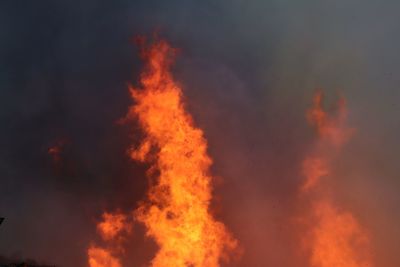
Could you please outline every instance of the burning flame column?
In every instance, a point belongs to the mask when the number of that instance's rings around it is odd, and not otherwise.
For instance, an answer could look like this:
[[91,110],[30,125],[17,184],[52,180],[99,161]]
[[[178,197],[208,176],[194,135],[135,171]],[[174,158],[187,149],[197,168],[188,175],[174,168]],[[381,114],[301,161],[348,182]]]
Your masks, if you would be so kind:
[[145,68],[141,75],[139,88],[131,88],[131,95],[135,102],[127,114],[127,119],[137,119],[143,131],[144,137],[139,147],[131,151],[131,157],[136,160],[147,162],[152,165],[148,172],[149,179],[155,181],[150,187],[147,196],[147,200],[140,204],[135,213],[136,219],[144,224],[147,230],[147,235],[153,238],[159,246],[159,251],[150,264],[155,267],[175,266],[173,267],[200,266],[214,267],[219,266],[221,259],[227,260],[229,252],[233,251],[237,246],[237,242],[229,233],[223,223],[216,221],[210,213],[210,203],[212,196],[212,176],[208,173],[212,161],[207,152],[207,143],[201,130],[195,127],[192,118],[185,109],[182,99],[182,91],[179,85],[174,81],[170,71],[176,52],[168,43],[162,40],[158,40],[147,48],[143,46],[142,55],[146,62]]

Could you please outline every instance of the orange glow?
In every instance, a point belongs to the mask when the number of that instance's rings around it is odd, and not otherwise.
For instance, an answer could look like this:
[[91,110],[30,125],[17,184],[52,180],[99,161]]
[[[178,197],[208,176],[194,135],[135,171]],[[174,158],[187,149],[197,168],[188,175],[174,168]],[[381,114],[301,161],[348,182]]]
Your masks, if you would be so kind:
[[59,146],[53,146],[48,149],[48,154],[52,156],[54,161],[57,162],[60,160],[61,147]]
[[[307,111],[306,116],[308,121],[315,129],[320,139],[319,147],[303,161],[302,172],[306,179],[305,183],[303,184],[302,191],[308,191],[317,185],[320,179],[329,175],[330,171],[329,166],[329,162],[334,154],[347,142],[354,133],[355,129],[347,127],[346,123],[347,115],[346,103],[344,98],[340,98],[337,107],[336,116],[332,116],[325,111],[323,107],[323,95],[321,91],[317,91],[313,98],[313,106]],[[329,152],[326,151],[328,148]]]
[[318,187],[322,178],[332,176],[331,167],[331,162],[335,154],[349,139],[355,130],[345,126],[347,115],[344,98],[339,101],[337,116],[331,116],[322,108],[323,96],[319,91],[314,97],[314,105],[307,113],[307,118],[310,124],[314,126],[319,136],[319,142],[312,154],[303,161],[303,174],[306,180],[302,188],[302,192],[314,192],[311,205],[312,210],[310,236],[306,241],[306,246],[310,252],[310,263],[312,267],[370,267],[374,266],[371,257],[371,251],[368,234],[362,227],[354,216],[350,212],[340,209],[334,205],[332,198]]
[[47,153],[51,156],[54,163],[58,164],[61,160],[61,156],[65,145],[66,145],[67,141],[64,139],[59,139],[61,140],[57,140],[52,146],[48,148]]
[[131,234],[132,230],[132,225],[131,221],[129,221],[127,216],[123,214],[118,212],[114,213],[109,213],[105,212],[102,216],[102,221],[98,223],[97,228],[98,233],[106,244],[105,247],[90,246],[88,250],[88,261],[90,267],[121,267],[120,262],[116,255],[120,255],[124,253],[123,245],[127,236]]
[[331,116],[324,110],[323,105],[323,94],[320,90],[314,95],[313,102],[313,107],[307,111],[307,118],[309,122],[316,130],[319,136],[323,141],[327,141],[333,146],[339,147],[348,141],[353,133],[354,133],[354,129],[346,127],[347,112],[345,99],[341,97],[338,103],[336,116]]
[[131,93],[136,105],[131,106],[127,119],[137,118],[144,133],[144,138],[139,147],[131,152],[131,157],[136,160],[149,162],[152,166],[148,174],[150,179],[155,182],[151,184],[147,195],[148,199],[141,203],[135,214],[138,221],[142,222],[146,227],[148,236],[152,237],[159,246],[159,251],[151,262],[151,266],[158,267],[164,267],[168,266],[181,267],[193,266],[198,267],[218,267],[221,259],[227,260],[228,252],[232,252],[237,246],[237,242],[229,233],[223,223],[215,220],[210,212],[210,203],[212,196],[212,177],[209,172],[212,161],[207,152],[207,143],[201,130],[195,127],[192,118],[185,109],[182,98],[182,91],[179,84],[175,82],[170,71],[176,51],[164,41],[157,41],[149,47],[143,49],[142,55],[146,62],[146,67],[140,78],[140,88],[131,88]]
[[89,263],[89,267],[121,267],[120,261],[112,256],[110,252],[102,248],[91,246],[88,251]]
[[317,185],[317,184],[321,178],[327,176],[329,173],[328,165],[326,160],[322,158],[314,157],[307,157],[303,162],[303,175],[306,177],[306,181],[302,188],[304,192],[305,191],[309,190],[312,188]]
[[312,243],[311,263],[313,267],[372,267],[369,251],[369,240],[365,230],[359,224],[351,213],[340,211],[334,207],[332,203],[325,201],[319,201],[314,208],[316,219],[318,223],[312,231]]
[[126,234],[130,234],[131,232],[132,226],[125,215],[121,213],[114,213],[116,214],[108,213],[107,212],[103,214],[103,221],[98,224],[97,227],[98,231],[103,239],[103,240],[108,241],[109,241],[118,237],[121,233],[125,232]]

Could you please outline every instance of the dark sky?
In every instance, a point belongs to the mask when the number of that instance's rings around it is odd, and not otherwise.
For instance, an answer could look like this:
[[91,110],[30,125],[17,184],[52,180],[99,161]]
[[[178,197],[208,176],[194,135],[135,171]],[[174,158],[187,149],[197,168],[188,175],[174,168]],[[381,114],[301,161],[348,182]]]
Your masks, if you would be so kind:
[[[241,243],[246,253],[236,266],[307,266],[295,240],[296,228],[293,224],[298,202],[297,192],[302,179],[299,174],[299,167],[304,156],[313,144],[314,134],[308,127],[304,115],[316,88],[322,88],[332,103],[339,91],[348,99],[350,123],[358,131],[335,164],[338,177],[334,184],[337,197],[358,216],[371,233],[378,266],[400,267],[400,210],[399,143],[400,125],[400,27],[400,2],[394,0],[372,1],[352,0],[302,1],[272,0],[134,1],[54,0],[20,1],[6,0],[0,3],[0,215],[7,217],[0,229],[0,255],[10,258],[29,258],[63,267],[86,266],[86,248],[95,237],[95,224],[103,211],[118,208],[129,211],[143,197],[147,183],[144,176],[145,167],[130,161],[125,153],[136,136],[134,127],[122,126],[115,122],[126,113],[131,102],[127,87],[128,83],[137,81],[141,65],[134,39],[138,35],[151,36],[155,30],[181,50],[173,72],[182,85],[189,110],[209,140],[209,151],[215,162],[212,172],[224,180],[215,190],[220,219],[224,221]],[[127,266],[143,266],[154,254],[154,245],[143,237],[141,226],[136,226]],[[60,162],[55,163],[46,151],[61,140],[65,141]]]

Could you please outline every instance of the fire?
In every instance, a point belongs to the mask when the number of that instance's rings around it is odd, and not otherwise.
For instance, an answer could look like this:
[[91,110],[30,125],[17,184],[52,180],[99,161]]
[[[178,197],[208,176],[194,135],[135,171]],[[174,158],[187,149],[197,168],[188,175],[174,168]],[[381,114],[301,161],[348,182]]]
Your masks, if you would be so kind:
[[340,211],[328,200],[320,200],[314,207],[316,219],[318,223],[312,233],[312,248],[311,263],[313,267],[331,267],[335,266],[344,267],[372,267],[369,252],[369,241],[367,233],[360,225],[351,213],[346,211]]
[[333,156],[349,139],[355,130],[345,126],[347,114],[344,98],[339,101],[337,116],[329,116],[322,106],[323,96],[319,91],[314,97],[314,105],[307,113],[307,117],[310,124],[314,126],[319,136],[320,142],[313,153],[304,160],[303,165],[303,173],[306,179],[302,189],[302,193],[309,193],[314,192],[312,200],[312,219],[313,223],[310,238],[306,240],[306,245],[310,252],[310,262],[312,267],[372,267],[371,252],[369,237],[367,232],[350,212],[339,208],[334,205],[334,201],[326,193],[321,191],[319,186],[322,178],[331,176],[331,163]]
[[126,234],[130,234],[132,230],[132,226],[125,214],[119,213],[107,213],[107,212],[103,214],[103,221],[98,224],[97,227],[98,231],[103,239],[103,240],[108,241],[110,241],[118,237],[121,237],[121,235],[124,231]]
[[303,191],[307,191],[316,186],[321,178],[326,176],[329,175],[329,172],[327,160],[323,158],[319,158],[315,156],[307,158],[303,161],[303,173],[306,178],[306,182],[303,186]]
[[111,255],[110,251],[109,251],[105,249],[93,246],[88,249],[89,265],[91,267],[121,267],[121,263],[120,263],[119,259],[118,259]]
[[350,138],[354,132],[354,129],[346,127],[347,112],[345,99],[342,96],[339,100],[337,106],[337,112],[336,116],[329,116],[323,107],[323,95],[321,91],[319,91],[314,95],[313,102],[313,106],[307,113],[307,118],[309,122],[316,130],[319,136],[322,140],[326,141],[333,146],[339,147],[346,143]]
[[127,115],[127,119],[137,119],[143,131],[144,138],[139,147],[131,151],[132,159],[150,163],[151,167],[148,173],[150,180],[155,181],[150,186],[147,196],[147,200],[140,204],[135,213],[136,219],[144,224],[147,230],[147,235],[153,238],[159,247],[159,251],[151,262],[151,266],[158,267],[172,266],[176,267],[197,266],[218,267],[221,259],[227,260],[228,252],[232,252],[237,246],[237,242],[227,230],[224,224],[214,219],[210,211],[210,202],[212,198],[212,177],[209,172],[212,161],[207,152],[207,143],[201,130],[195,127],[192,118],[185,108],[181,88],[179,84],[175,82],[170,71],[176,52],[167,42],[159,40],[148,47],[143,48],[142,55],[146,62],[146,68],[140,76],[140,88],[131,88],[131,95],[135,102]]
[[103,215],[103,220],[97,224],[97,230],[99,234],[103,241],[107,243],[107,247],[99,247],[95,245],[91,245],[88,250],[88,262],[90,267],[122,267],[119,259],[117,256],[124,253],[123,245],[126,239],[126,237],[130,235],[132,231],[132,224],[129,220],[127,216],[119,212],[113,213],[104,212]]

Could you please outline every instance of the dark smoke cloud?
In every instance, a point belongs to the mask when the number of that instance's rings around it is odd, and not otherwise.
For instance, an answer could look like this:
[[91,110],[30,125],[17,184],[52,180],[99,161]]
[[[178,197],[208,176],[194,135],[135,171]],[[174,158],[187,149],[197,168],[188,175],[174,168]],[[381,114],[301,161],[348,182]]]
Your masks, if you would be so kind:
[[[337,163],[338,180],[334,182],[337,195],[371,229],[376,247],[375,252],[379,266],[395,267],[400,265],[400,258],[396,252],[400,244],[399,185],[397,160],[399,156],[399,61],[398,12],[400,5],[397,1],[280,1],[245,0],[222,1],[94,1],[2,1],[0,5],[0,147],[0,215],[7,218],[0,228],[0,254],[14,258],[31,258],[63,266],[85,266],[86,248],[95,237],[95,222],[103,210],[117,208],[130,210],[145,192],[144,166],[136,165],[127,158],[126,150],[136,137],[131,127],[118,125],[115,121],[124,116],[130,101],[126,85],[137,78],[141,64],[133,40],[136,35],[150,35],[156,30],[181,50],[175,70],[176,77],[183,85],[189,109],[209,140],[209,150],[214,159],[214,173],[223,178],[223,184],[216,188],[215,208],[244,247],[245,253],[238,266],[307,266],[293,237],[297,235],[294,215],[298,209],[297,189],[301,181],[298,170],[303,156],[313,143],[313,133],[307,126],[303,115],[316,88],[323,88],[331,101],[339,91],[348,99],[351,124],[358,128],[357,133]],[[144,239],[141,226],[136,226],[134,243],[129,251],[130,266],[141,266],[149,260],[154,250],[154,243]],[[56,166],[47,151],[59,138],[69,140],[62,150],[60,166]]]

